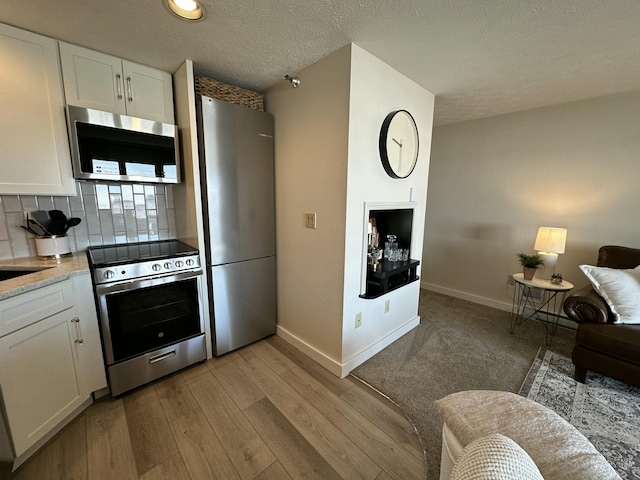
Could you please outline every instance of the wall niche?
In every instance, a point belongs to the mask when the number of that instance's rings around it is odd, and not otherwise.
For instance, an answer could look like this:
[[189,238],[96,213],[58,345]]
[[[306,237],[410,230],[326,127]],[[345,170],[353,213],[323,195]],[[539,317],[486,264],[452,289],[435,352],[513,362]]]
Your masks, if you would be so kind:
[[417,267],[420,262],[411,258],[411,244],[414,207],[404,208],[375,208],[367,209],[367,220],[365,258],[366,272],[364,286],[361,292],[360,298],[371,299],[376,298],[419,279],[416,273]]

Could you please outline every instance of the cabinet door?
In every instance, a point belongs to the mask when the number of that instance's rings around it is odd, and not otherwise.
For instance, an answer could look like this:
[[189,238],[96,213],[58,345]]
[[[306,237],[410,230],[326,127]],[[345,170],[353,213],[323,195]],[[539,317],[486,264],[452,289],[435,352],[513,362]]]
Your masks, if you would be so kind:
[[125,89],[128,115],[153,120],[165,123],[174,123],[172,78],[170,74],[156,69],[123,60],[123,69],[125,81]]
[[88,390],[94,392],[107,387],[105,367],[99,330],[99,323],[97,315],[92,284],[90,274],[86,273],[72,277],[73,287],[79,319],[78,334],[82,338],[82,343],[76,344],[82,370]]
[[126,106],[124,92],[124,82],[121,59],[115,57],[74,45],[60,42],[60,50],[65,96],[68,104],[126,115]]
[[2,140],[0,144],[0,194],[75,195],[75,183],[72,176],[57,45],[54,40],[5,25],[0,23],[0,63],[2,70],[0,77],[0,125],[2,129]]
[[0,339],[0,383],[8,425],[12,438],[16,456],[20,455],[57,425],[90,397],[83,382],[83,376],[78,374],[79,361],[76,354],[75,342],[78,338],[75,320],[77,316],[75,308],[70,308]]

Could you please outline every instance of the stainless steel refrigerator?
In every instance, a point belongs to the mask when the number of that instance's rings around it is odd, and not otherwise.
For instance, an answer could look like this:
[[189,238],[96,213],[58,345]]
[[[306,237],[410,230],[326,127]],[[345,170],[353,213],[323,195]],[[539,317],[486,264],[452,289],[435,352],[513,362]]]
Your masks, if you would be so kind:
[[267,113],[203,96],[198,96],[198,126],[204,219],[206,239],[205,252],[209,280],[208,289],[210,302],[214,355],[221,355],[275,333],[276,327],[275,191],[273,129],[273,117]]

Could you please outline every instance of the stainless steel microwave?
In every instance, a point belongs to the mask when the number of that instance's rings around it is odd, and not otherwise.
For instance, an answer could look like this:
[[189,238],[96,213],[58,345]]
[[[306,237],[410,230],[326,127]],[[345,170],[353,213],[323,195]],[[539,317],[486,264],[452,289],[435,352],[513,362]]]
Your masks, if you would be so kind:
[[69,105],[67,109],[67,116],[74,177],[78,179],[124,181],[147,183],[180,183],[180,167],[177,128],[175,125]]

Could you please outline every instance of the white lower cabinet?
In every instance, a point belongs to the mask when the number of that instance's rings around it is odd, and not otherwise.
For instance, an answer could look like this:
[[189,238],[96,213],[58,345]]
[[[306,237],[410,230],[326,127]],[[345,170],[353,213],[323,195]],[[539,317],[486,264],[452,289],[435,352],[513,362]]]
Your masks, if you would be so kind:
[[90,393],[86,391],[83,375],[79,374],[79,362],[78,347],[74,342],[78,341],[77,326],[77,311],[73,308],[52,316],[12,334],[0,339],[0,360],[2,367],[0,374],[0,381],[7,417],[7,421],[16,456],[20,456],[32,445],[68,416],[87,399]]
[[107,386],[102,357],[96,316],[91,290],[87,298],[86,286],[91,287],[89,276],[81,275],[47,287],[19,295],[0,302],[0,312],[7,302],[12,310],[21,304],[26,312],[33,305],[37,305],[42,297],[50,297],[55,290],[68,291],[72,286],[81,288],[79,292],[74,292],[75,306],[52,307],[52,313],[0,338],[0,384],[7,428],[15,457],[19,457],[64,422],[86,402],[92,399],[91,393]]
[[83,341],[75,346],[80,360],[80,367],[85,380],[85,385],[89,392],[95,392],[107,387],[106,373],[100,336],[100,329],[96,311],[93,288],[89,273],[71,278],[75,299],[75,303],[80,320],[78,326],[80,335]]

